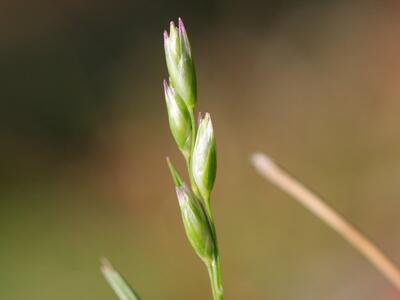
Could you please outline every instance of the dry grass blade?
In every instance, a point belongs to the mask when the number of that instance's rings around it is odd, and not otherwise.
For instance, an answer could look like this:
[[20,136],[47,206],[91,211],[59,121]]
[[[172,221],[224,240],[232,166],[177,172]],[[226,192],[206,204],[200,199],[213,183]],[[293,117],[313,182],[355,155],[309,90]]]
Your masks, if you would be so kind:
[[256,153],[252,155],[252,162],[257,171],[264,177],[270,181],[297,200],[319,218],[327,224],[344,238],[373,264],[400,292],[400,270],[384,255],[380,249],[369,240],[358,230],[332,208],[327,205],[323,200],[308,189],[275,163],[267,156],[261,153]]

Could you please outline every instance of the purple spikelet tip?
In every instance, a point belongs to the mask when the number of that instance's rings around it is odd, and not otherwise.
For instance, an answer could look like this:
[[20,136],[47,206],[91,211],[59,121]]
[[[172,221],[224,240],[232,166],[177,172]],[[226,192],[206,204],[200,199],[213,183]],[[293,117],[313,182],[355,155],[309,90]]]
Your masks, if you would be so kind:
[[188,35],[187,34],[185,26],[181,18],[179,18],[179,32],[181,37],[184,36]]
[[183,29],[181,30],[185,31],[185,28],[182,18],[179,17],[178,19],[179,29]]

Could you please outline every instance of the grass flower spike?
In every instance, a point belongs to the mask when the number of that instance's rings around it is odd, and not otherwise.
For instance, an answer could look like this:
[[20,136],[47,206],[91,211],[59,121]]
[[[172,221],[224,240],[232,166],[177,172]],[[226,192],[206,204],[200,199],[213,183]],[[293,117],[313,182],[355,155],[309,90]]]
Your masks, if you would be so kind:
[[178,28],[171,21],[169,34],[164,31],[164,43],[167,67],[169,75],[169,84],[164,81],[164,88],[170,127],[173,136],[185,159],[191,186],[191,190],[184,184],[171,162],[167,159],[168,165],[174,181],[186,235],[192,247],[205,264],[208,270],[214,300],[223,300],[223,291],[221,277],[220,260],[217,242],[217,238],[210,201],[210,197],[216,175],[216,150],[214,133],[210,116],[208,112],[199,122],[199,126],[197,130],[195,121],[196,89],[196,77],[190,45],[183,22],[180,18]]
[[[197,129],[195,120],[196,90],[196,76],[189,42],[183,22],[180,18],[178,29],[172,21],[170,25],[170,32],[164,32],[164,43],[167,67],[169,75],[169,84],[165,79],[163,84],[168,116],[169,126],[178,148],[184,156],[190,180],[190,189],[184,184],[176,169],[167,157],[167,163],[170,170],[175,187],[186,235],[193,249],[205,264],[207,268],[214,300],[223,300],[224,298],[221,276],[220,258],[218,248],[216,231],[211,206],[210,197],[216,175],[216,146],[213,128],[210,115],[206,113],[204,117],[199,120],[199,128]],[[101,269],[104,276],[120,300],[137,300],[140,298],[118,272],[114,270],[108,261],[104,261]]]

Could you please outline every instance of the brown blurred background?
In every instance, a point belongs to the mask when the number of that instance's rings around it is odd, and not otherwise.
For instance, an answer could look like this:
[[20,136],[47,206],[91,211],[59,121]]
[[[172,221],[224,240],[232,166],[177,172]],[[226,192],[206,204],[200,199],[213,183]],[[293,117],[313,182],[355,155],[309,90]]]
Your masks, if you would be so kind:
[[99,259],[105,255],[126,276],[144,299],[211,299],[206,269],[192,251],[184,234],[170,176],[166,167],[165,156],[170,155],[183,173],[183,164],[168,128],[161,81],[167,76],[163,54],[162,33],[172,19],[183,18],[189,33],[197,66],[200,110],[211,112],[217,135],[219,167],[213,201],[221,251],[226,299],[259,299],[392,300],[400,297],[385,279],[343,240],[293,200],[259,177],[249,165],[249,155],[254,151],[265,151],[315,190],[326,197],[328,202],[365,232],[399,265],[400,261],[400,6],[397,1],[176,1],[107,1],[73,0],[11,1],[1,0],[0,9],[0,300],[79,299],[116,299],[99,272]]

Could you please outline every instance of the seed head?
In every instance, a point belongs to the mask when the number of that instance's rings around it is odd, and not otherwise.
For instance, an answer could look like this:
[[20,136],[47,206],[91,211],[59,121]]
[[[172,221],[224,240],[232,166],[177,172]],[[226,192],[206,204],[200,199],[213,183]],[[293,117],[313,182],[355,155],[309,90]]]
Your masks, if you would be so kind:
[[197,187],[203,199],[208,201],[214,184],[216,173],[216,146],[213,128],[210,116],[208,112],[200,121],[194,148],[192,153],[191,172]]
[[164,44],[166,59],[166,61],[171,83],[188,107],[189,109],[193,109],[196,103],[197,91],[195,70],[192,58],[190,45],[184,25],[181,19],[179,19],[179,25],[178,29],[172,21],[170,24],[170,33],[164,32]]
[[211,229],[209,220],[201,202],[192,194],[185,185],[176,188],[176,191],[180,207],[184,226],[186,234],[193,248],[202,260],[207,263],[211,261],[212,259],[215,248],[215,241]]
[[189,112],[186,105],[181,98],[176,92],[174,88],[168,86],[168,84],[164,79],[164,90],[169,120],[170,129],[175,140],[179,148],[185,157],[188,158],[190,154],[190,150],[192,139],[192,124]]

